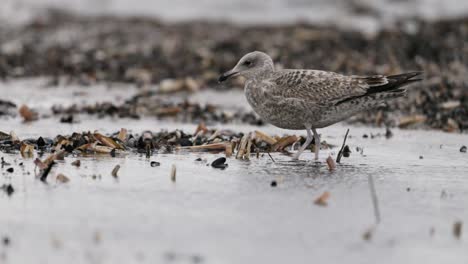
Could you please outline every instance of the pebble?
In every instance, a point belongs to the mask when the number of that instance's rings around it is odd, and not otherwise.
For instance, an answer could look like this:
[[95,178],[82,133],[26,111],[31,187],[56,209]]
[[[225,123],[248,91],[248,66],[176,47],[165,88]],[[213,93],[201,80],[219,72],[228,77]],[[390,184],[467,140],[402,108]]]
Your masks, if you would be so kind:
[[348,145],[346,145],[343,150],[343,157],[347,157],[346,158],[350,157],[351,151]]
[[151,167],[155,167],[160,166],[160,162],[155,161],[151,161],[150,164]]
[[8,236],[4,236],[2,239],[2,242],[4,246],[9,246],[11,242],[9,237]]
[[224,157],[220,157],[222,158],[219,158],[213,161],[211,164],[212,167],[220,169],[224,169],[228,167],[228,164],[224,163],[226,162],[226,158]]
[[11,196],[14,192],[15,191],[12,185],[10,184],[3,184],[5,185],[1,186],[1,190],[2,188],[8,196]]
[[460,152],[465,153],[467,152],[467,147],[466,146],[462,146],[460,149]]

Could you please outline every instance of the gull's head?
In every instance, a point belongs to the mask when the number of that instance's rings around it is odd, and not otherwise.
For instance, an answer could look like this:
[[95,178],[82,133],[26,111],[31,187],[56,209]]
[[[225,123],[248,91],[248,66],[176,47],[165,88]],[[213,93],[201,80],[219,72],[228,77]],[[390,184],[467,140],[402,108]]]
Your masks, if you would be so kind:
[[242,57],[239,61],[234,68],[226,72],[219,77],[219,82],[222,82],[234,76],[239,75],[246,77],[248,79],[252,78],[258,74],[266,71],[270,71],[274,70],[274,65],[272,59],[265,53],[259,51],[255,51],[247,54]]

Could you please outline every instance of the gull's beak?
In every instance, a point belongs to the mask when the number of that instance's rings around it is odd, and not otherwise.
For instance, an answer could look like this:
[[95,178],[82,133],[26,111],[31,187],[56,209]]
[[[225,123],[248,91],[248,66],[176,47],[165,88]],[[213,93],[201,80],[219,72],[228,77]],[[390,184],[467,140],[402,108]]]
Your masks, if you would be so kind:
[[231,71],[228,71],[222,74],[218,79],[219,82],[222,82],[235,75],[239,73],[239,72],[233,70],[229,70]]

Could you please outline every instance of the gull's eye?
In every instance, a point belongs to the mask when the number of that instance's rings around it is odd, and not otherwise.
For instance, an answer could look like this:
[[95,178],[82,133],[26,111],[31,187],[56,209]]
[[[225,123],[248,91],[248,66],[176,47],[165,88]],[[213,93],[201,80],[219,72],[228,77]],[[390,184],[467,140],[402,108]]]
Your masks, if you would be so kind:
[[248,60],[247,59],[244,63],[244,65],[249,66],[250,66],[252,62]]

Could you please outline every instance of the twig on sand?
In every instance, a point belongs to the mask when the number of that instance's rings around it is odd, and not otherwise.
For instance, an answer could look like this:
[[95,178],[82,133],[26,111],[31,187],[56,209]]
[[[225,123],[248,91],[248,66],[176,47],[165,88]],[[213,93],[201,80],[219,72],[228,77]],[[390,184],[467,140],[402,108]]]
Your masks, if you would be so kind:
[[271,160],[275,163],[275,161],[271,155],[270,152],[267,152],[267,153]]
[[52,168],[55,164],[56,163],[52,160],[48,165],[43,171],[40,177],[40,180],[45,183],[47,179],[47,177],[50,172]]
[[113,169],[111,173],[111,174],[114,178],[118,178],[118,172],[120,168],[120,165],[116,165]]
[[376,220],[376,224],[379,224],[381,219],[380,214],[377,195],[374,182],[373,177],[370,173],[368,176],[369,187],[370,189],[371,199],[373,204],[375,220]]
[[171,179],[172,182],[176,182],[176,165],[174,164],[172,164],[171,171],[171,175],[170,173]]
[[343,155],[343,151],[345,147],[346,142],[349,131],[349,130],[348,128],[344,138],[342,146],[339,152],[338,153],[336,161],[338,163],[340,163],[341,158]]

